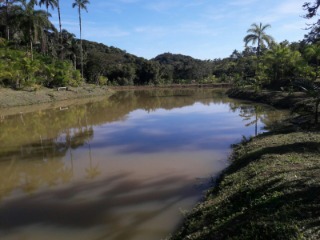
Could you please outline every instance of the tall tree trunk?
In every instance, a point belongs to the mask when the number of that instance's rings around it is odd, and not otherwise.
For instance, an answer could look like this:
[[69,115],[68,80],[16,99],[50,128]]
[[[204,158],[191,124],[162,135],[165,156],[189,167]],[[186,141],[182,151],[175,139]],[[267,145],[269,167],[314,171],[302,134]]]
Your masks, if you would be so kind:
[[9,18],[9,0],[6,0],[6,37],[9,42],[10,39],[10,33]]
[[29,31],[30,39],[30,47],[31,59],[33,62],[33,42],[32,31],[30,27]]
[[62,27],[61,20],[60,5],[59,0],[57,0],[58,5],[57,3],[58,12],[59,24],[59,38],[61,45],[62,43]]
[[314,81],[316,81],[318,77],[319,65],[319,61],[317,56],[316,65],[316,75],[315,73]]
[[82,40],[82,27],[81,16],[81,12],[80,5],[78,9],[79,16],[80,32],[80,51],[81,67],[81,74],[82,78],[84,77],[83,74],[83,55]]
[[256,69],[255,76],[256,78],[258,73],[259,75],[259,71],[260,57],[260,43],[261,45],[260,41],[261,43],[260,38],[260,33],[258,37],[257,52],[257,58]]
[[318,108],[320,104],[320,99],[316,99],[315,108],[315,124],[318,124]]
[[48,38],[44,31],[41,31],[41,52],[45,54],[46,55],[48,55]]
[[[49,50],[48,52],[49,41],[47,32],[45,35],[43,30],[41,34],[43,36],[45,36],[45,46],[43,50],[44,50],[46,56],[47,55],[48,55]],[[46,7],[47,15],[48,21],[49,19],[49,6],[47,3]]]
[[257,107],[255,107],[255,136],[259,135],[258,134],[258,118]]

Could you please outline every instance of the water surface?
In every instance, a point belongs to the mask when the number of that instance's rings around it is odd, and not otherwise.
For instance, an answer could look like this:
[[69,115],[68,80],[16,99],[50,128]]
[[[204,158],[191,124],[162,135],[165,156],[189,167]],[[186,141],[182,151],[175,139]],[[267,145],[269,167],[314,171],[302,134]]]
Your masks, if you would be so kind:
[[35,111],[19,109],[20,113],[12,114],[0,109],[0,239],[26,239],[93,240],[97,239],[124,240],[153,240],[164,239],[178,226],[182,218],[182,212],[190,209],[200,199],[210,180],[216,177],[228,164],[228,158],[231,144],[238,142],[245,136],[254,135],[264,130],[286,114],[268,107],[241,102],[227,98],[222,91],[197,89],[193,90],[178,90],[128,91],[119,92],[108,99],[99,99],[66,106],[52,107],[48,109],[39,108]]

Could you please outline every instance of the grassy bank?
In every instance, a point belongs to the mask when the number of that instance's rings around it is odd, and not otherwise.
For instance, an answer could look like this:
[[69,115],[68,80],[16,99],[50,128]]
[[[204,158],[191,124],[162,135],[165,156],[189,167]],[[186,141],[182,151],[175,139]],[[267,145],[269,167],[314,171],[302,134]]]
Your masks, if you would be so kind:
[[265,134],[244,142],[235,147],[231,165],[222,175],[217,186],[209,191],[204,202],[200,204],[187,216],[183,226],[172,238],[173,240],[184,239],[293,239],[320,239],[320,132],[291,132],[289,133],[279,133]]
[[233,89],[229,89],[227,93],[229,97],[235,98],[253,101],[262,103],[270,105],[279,108],[287,108],[285,109],[292,108],[292,107],[306,98],[306,93],[302,92],[295,92],[289,93],[291,92],[273,91],[269,91],[265,90],[257,91],[245,89],[231,88]]
[[22,106],[32,105],[36,104],[47,103],[69,100],[81,98],[86,98],[105,95],[111,95],[113,92],[106,87],[102,87],[93,85],[84,85],[80,87],[69,87],[67,90],[63,89],[59,91],[57,89],[41,88],[36,91],[26,90],[21,90],[17,91],[9,88],[0,88],[0,108],[4,108]]
[[[230,166],[223,172],[214,187],[209,190],[203,202],[196,206],[191,212],[187,214],[183,225],[171,239],[173,240],[188,239],[206,240],[213,239],[320,239],[320,131],[297,131],[295,126],[289,128],[277,126],[282,132],[275,131],[250,139],[245,139],[234,148]],[[283,108],[290,108],[306,98],[303,92],[291,94],[280,92],[259,92],[231,89],[228,93],[232,97],[260,102]]]

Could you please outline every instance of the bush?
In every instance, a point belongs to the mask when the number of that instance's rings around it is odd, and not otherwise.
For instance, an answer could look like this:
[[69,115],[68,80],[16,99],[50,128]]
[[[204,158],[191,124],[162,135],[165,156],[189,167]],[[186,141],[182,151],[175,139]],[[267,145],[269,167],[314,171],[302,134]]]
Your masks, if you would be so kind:
[[6,48],[0,48],[0,82],[2,85],[9,86],[16,88],[22,88],[26,86],[30,86],[37,85],[49,87],[66,86],[79,86],[83,81],[79,71],[74,69],[71,63],[67,61],[55,60],[51,58],[35,54],[33,60],[27,56],[25,52]]

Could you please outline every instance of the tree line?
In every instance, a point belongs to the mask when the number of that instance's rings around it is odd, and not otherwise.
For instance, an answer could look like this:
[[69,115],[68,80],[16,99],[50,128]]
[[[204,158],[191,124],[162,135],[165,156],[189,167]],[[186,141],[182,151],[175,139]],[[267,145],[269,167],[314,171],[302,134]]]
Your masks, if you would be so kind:
[[[120,49],[82,39],[82,22],[81,15],[83,10],[88,11],[89,0],[76,0],[69,6],[77,9],[79,21],[80,38],[62,28],[63,23],[60,12],[60,0],[0,0],[0,84],[17,88],[30,85],[51,87],[73,85],[79,85],[84,82],[97,84],[122,85],[153,85],[179,83],[205,83],[224,82],[233,83],[240,86],[253,86],[256,90],[265,87],[276,89],[289,89],[294,88],[297,81],[306,80],[313,83],[317,80],[319,75],[320,53],[319,37],[320,25],[319,21],[309,26],[310,31],[302,41],[290,43],[286,41],[277,44],[272,37],[266,33],[270,24],[256,23],[252,24],[244,38],[245,47],[242,51],[234,50],[229,57],[222,59],[216,59],[203,61],[184,55],[167,53],[161,54],[151,60],[147,60],[128,53]],[[305,18],[312,18],[316,16],[319,5],[319,0],[313,3],[309,2],[304,3],[303,7],[306,11]],[[50,20],[51,15],[50,11],[58,10],[59,30],[57,30]]]

